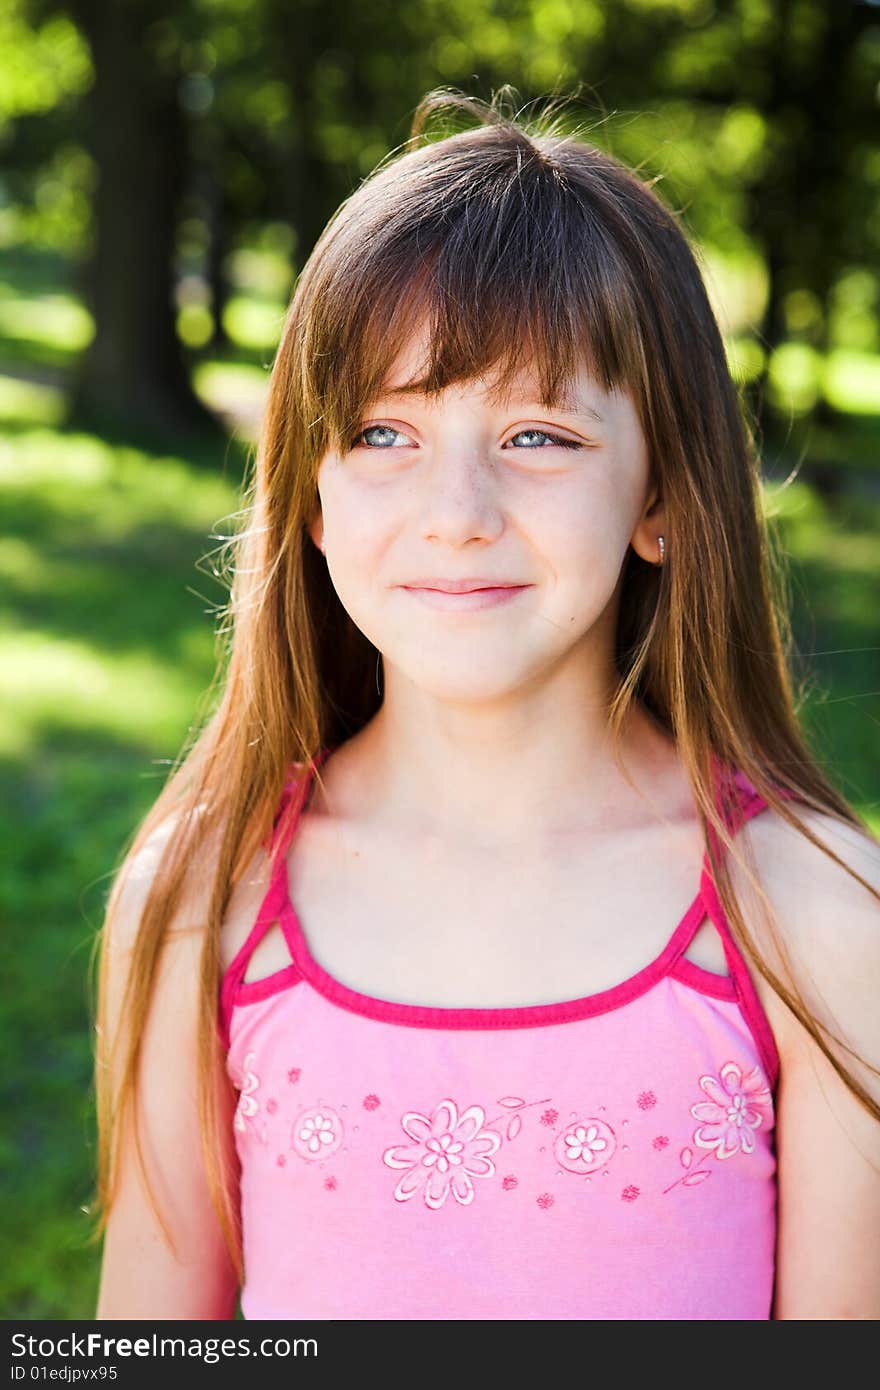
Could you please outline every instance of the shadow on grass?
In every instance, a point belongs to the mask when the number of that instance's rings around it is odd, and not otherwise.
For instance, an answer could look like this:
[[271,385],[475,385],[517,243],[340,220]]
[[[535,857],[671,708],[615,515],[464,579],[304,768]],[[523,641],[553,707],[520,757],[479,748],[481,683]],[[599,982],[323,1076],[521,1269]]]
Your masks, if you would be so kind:
[[92,1225],[82,1208],[91,1202],[95,1160],[92,1090],[92,1029],[89,964],[93,938],[101,923],[113,869],[129,837],[160,789],[168,768],[155,762],[155,750],[109,737],[66,732],[60,725],[45,731],[36,760],[0,759],[0,798],[14,830],[15,850],[4,867],[2,881],[5,985],[0,1037],[4,1060],[2,1092],[7,1123],[0,1161],[0,1176],[9,1198],[3,1223],[0,1268],[0,1303],[7,1318],[92,1318],[97,1290],[99,1248],[88,1243]]

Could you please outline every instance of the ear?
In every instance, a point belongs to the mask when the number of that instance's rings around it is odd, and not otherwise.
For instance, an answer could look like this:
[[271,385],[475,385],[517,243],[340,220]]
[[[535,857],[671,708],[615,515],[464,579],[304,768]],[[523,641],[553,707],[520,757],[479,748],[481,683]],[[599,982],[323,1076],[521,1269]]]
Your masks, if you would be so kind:
[[313,518],[308,524],[306,530],[316,547],[320,552],[323,536],[323,518],[321,509],[319,507]]
[[650,563],[656,565],[660,563],[660,550],[658,537],[662,535],[664,539],[668,536],[665,505],[657,486],[653,486],[650,491],[642,513],[631,537],[631,545],[640,557]]

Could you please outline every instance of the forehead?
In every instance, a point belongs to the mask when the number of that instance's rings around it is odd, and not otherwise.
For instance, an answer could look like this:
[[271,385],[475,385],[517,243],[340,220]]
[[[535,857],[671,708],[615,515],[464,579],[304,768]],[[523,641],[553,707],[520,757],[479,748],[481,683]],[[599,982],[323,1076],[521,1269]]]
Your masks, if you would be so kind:
[[[566,383],[552,404],[553,414],[580,419],[586,419],[601,424],[607,419],[591,400],[591,392],[579,389],[575,383]],[[541,400],[539,384],[531,378],[511,385],[495,403],[502,407],[510,405],[548,405]],[[423,401],[427,399],[417,387],[405,385],[398,387],[382,387],[376,400],[391,402]],[[475,384],[464,384],[445,387],[442,396],[475,394],[488,395],[486,388]]]
[[[468,381],[452,383],[444,388],[438,395],[476,394],[488,397],[492,404],[550,404],[542,399],[539,373],[531,367],[522,367],[503,381],[501,369],[491,370]],[[389,366],[378,389],[377,398],[389,401],[426,400],[422,383],[427,369],[428,359],[424,334],[412,338]],[[552,405],[557,412],[603,422],[602,406],[608,404],[610,397],[584,362],[577,371],[559,384]]]

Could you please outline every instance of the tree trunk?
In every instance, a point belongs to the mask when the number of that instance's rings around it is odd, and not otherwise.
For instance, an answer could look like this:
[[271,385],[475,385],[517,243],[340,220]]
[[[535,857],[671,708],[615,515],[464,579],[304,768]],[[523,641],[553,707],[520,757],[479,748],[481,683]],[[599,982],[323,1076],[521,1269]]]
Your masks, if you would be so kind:
[[167,13],[165,4],[94,0],[73,7],[91,43],[96,79],[90,95],[91,146],[99,174],[95,203],[96,245],[84,279],[97,333],[81,360],[70,404],[69,422],[162,439],[170,432],[218,428],[216,420],[193,392],[182,345],[177,335],[174,294],[177,217],[187,160],[187,125],[178,97],[179,72],[176,57],[159,60],[150,53],[150,28]]

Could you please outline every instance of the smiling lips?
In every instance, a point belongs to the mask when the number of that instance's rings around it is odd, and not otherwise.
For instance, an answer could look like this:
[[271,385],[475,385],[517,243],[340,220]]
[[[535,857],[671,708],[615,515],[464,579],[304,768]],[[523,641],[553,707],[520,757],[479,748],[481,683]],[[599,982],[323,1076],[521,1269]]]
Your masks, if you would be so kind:
[[494,607],[511,601],[532,585],[519,585],[485,579],[468,578],[462,580],[430,579],[422,580],[415,584],[401,586],[416,599],[429,607],[450,612],[469,612]]
[[452,594],[457,594],[489,590],[528,587],[501,580],[497,580],[490,578],[469,578],[460,579],[426,578],[416,580],[401,587],[416,590],[427,590]]

